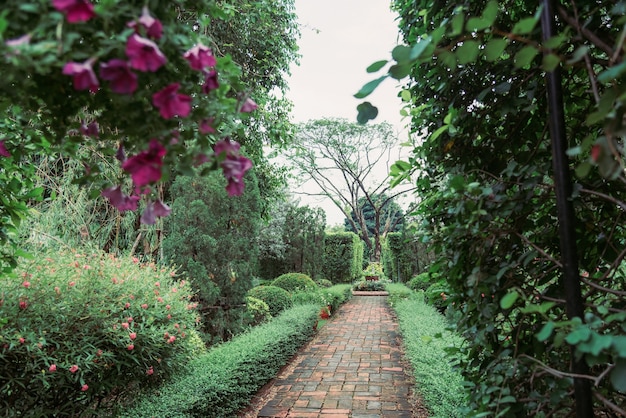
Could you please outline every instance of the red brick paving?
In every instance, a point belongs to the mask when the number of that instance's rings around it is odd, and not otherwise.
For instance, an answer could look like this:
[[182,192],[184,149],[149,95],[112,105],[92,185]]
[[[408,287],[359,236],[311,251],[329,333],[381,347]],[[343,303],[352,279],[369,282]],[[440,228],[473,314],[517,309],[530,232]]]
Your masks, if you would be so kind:
[[356,295],[342,307],[293,361],[288,373],[275,379],[271,390],[273,394],[261,409],[257,417],[269,418],[412,418],[411,394],[413,385],[411,377],[405,371],[396,323],[386,302],[386,296],[368,296]]

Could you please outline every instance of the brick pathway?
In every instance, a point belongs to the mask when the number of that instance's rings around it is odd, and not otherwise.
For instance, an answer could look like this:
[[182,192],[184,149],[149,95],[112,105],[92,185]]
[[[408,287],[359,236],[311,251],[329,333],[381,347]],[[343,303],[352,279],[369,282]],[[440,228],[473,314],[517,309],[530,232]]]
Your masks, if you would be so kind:
[[258,417],[271,418],[309,418],[345,418],[412,417],[411,393],[413,385],[411,377],[405,373],[398,338],[397,325],[394,321],[384,296],[355,296],[343,306],[296,357],[289,368],[275,379],[268,400],[258,413]]

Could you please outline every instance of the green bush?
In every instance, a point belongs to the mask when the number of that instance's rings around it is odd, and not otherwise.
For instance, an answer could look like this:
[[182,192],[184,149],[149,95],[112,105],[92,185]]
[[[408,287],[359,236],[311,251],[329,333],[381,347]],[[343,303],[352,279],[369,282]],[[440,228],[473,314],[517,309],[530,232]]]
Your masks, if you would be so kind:
[[161,387],[147,392],[138,398],[129,409],[124,410],[120,416],[136,418],[157,416],[174,418],[187,417],[197,417],[228,418],[236,416],[238,411],[247,406],[252,398],[262,386],[276,375],[279,370],[314,333],[314,327],[318,319],[319,305],[301,305],[289,309],[267,323],[254,328],[228,342],[212,348],[208,353],[191,362],[187,373],[181,373]]
[[375,281],[365,280],[361,280],[354,283],[351,287],[356,291],[384,291],[387,284],[389,284],[392,282],[390,280],[381,278],[381,279]]
[[404,284],[396,283],[390,283],[386,285],[385,289],[389,294],[387,299],[390,306],[394,306],[399,300],[407,299],[412,296],[414,292]]
[[318,286],[319,287],[324,288],[328,288],[332,286],[333,286],[333,284],[330,280],[324,279],[317,279],[315,281]]
[[246,317],[247,315],[246,322],[249,326],[256,326],[262,323],[266,322],[271,319],[270,309],[267,303],[260,299],[250,296],[246,296],[246,306],[247,310]]
[[307,275],[302,273],[286,273],[276,278],[272,283],[272,285],[284,289],[289,292],[293,292],[297,290],[308,290],[317,288],[317,284]]
[[425,291],[433,282],[433,278],[429,272],[423,272],[416,276],[411,279],[407,284],[408,287],[415,291],[421,290]]
[[425,296],[426,302],[435,307],[441,312],[444,312],[448,305],[449,289],[447,285],[444,281],[438,281],[429,286],[425,291]]
[[431,413],[433,418],[460,418],[468,416],[460,411],[467,406],[467,393],[463,386],[463,379],[459,369],[454,368],[453,362],[447,351],[452,347],[458,349],[463,343],[463,339],[458,335],[447,330],[447,323],[444,317],[433,307],[426,304],[418,298],[413,297],[406,299],[400,299],[394,305],[394,309],[397,315],[406,355],[410,360],[415,378],[419,383],[419,392]]
[[292,297],[294,304],[316,304],[322,307],[330,307],[331,312],[335,312],[341,305],[352,297],[351,286],[347,284],[342,284],[326,288],[316,289],[312,291],[300,291],[292,293]]
[[195,332],[197,314],[188,282],[175,280],[173,271],[150,264],[141,264],[137,259],[121,258],[97,252],[89,254],[59,251],[45,254],[37,254],[32,262],[23,261],[12,277],[6,276],[0,278],[0,405],[6,416],[30,415],[36,416],[77,414],[95,401],[105,397],[114,390],[123,389],[136,382],[143,384],[168,375],[182,366],[192,354],[196,355],[204,349]]
[[268,305],[271,315],[275,316],[286,309],[290,308],[293,303],[289,293],[285,290],[276,286],[271,285],[267,286],[258,286],[253,288],[248,291],[247,296],[253,297],[262,300]]

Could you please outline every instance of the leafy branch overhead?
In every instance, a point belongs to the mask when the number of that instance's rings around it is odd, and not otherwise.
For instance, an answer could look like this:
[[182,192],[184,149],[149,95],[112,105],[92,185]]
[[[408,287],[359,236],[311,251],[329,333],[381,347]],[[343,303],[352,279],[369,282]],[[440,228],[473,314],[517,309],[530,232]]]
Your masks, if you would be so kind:
[[[386,78],[406,81],[403,115],[411,119],[413,138],[410,158],[392,165],[391,174],[398,185],[409,181],[418,188],[422,234],[439,258],[430,270],[446,277],[451,291],[450,303],[460,312],[455,321],[469,343],[461,367],[470,388],[468,415],[518,416],[557,416],[572,409],[570,354],[587,361],[590,374],[576,377],[591,382],[595,413],[624,415],[626,362],[622,348],[626,307],[621,300],[626,291],[623,217],[626,198],[623,141],[626,130],[623,116],[624,98],[626,2],[570,1],[555,6],[556,33],[542,41],[539,4],[513,0],[465,2],[440,2],[395,0],[392,7],[399,13],[399,26],[406,44],[395,47],[389,60],[377,61],[367,69],[373,74],[383,72],[355,95],[365,100]],[[585,309],[584,318],[568,319],[560,276],[559,247],[546,99],[545,73],[558,69],[563,75],[564,116],[569,143],[568,162],[577,179],[571,197],[577,216],[577,243]],[[358,106],[360,124],[375,118],[375,104],[365,102]]]

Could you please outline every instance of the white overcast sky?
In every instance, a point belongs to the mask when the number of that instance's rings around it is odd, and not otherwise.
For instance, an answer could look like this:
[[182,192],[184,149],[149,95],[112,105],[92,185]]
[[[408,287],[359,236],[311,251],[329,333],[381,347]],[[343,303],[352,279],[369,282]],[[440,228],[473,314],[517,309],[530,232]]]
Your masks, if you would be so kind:
[[[385,80],[376,91],[365,99],[357,99],[352,96],[366,83],[382,75],[384,70],[378,73],[367,73],[366,68],[375,61],[391,59],[391,50],[400,42],[395,15],[390,9],[390,2],[385,0],[295,0],[296,12],[301,28],[301,37],[299,44],[301,57],[299,66],[292,65],[289,81],[290,90],[286,96],[295,104],[291,120],[299,122],[326,117],[340,117],[356,122],[356,106],[364,100],[369,101],[379,109],[379,114],[373,123],[388,122],[400,129],[403,123],[400,114],[401,102],[398,96],[400,89],[398,82],[392,79]],[[328,225],[343,224],[344,215],[331,202],[302,196],[301,203],[325,208]]]

